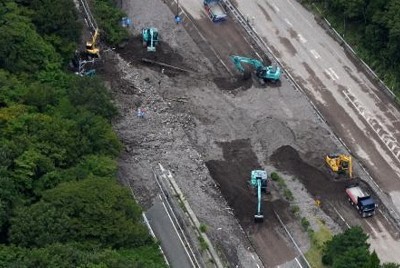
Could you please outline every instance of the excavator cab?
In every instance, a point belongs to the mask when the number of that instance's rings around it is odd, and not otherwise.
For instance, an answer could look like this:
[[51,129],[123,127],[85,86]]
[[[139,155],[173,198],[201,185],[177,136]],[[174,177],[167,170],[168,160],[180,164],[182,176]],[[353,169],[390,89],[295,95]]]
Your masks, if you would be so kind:
[[150,27],[152,28],[146,28],[142,30],[142,36],[143,46],[146,47],[148,52],[155,52],[156,50],[156,46],[158,45],[159,41],[159,34],[157,28]]
[[96,29],[94,34],[91,40],[86,42],[86,52],[89,56],[94,57],[99,57],[100,55],[100,51],[98,47],[97,49],[97,41],[99,37],[99,31],[100,30]]
[[350,155],[338,154],[336,155],[328,155],[325,157],[325,161],[332,172],[337,173],[335,174],[341,175],[345,174],[346,175],[351,179],[352,179],[352,159]]

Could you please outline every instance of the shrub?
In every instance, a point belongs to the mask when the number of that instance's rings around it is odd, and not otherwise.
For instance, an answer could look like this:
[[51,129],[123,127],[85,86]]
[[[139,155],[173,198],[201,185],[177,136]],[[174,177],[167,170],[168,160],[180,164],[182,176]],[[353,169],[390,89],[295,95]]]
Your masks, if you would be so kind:
[[276,172],[272,172],[271,174],[271,178],[273,181],[277,181],[281,178],[280,177]]
[[308,230],[310,226],[310,223],[304,216],[301,220],[301,224],[306,231]]
[[201,223],[199,227],[200,231],[203,233],[205,233],[207,230],[207,226],[205,224]]
[[288,189],[286,188],[283,193],[285,197],[288,201],[293,201],[294,199],[292,192]]

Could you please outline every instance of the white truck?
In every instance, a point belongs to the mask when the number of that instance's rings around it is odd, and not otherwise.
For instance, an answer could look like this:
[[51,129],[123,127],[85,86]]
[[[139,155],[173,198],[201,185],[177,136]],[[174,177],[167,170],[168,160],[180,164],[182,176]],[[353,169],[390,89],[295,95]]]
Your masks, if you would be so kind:
[[221,4],[221,1],[219,0],[204,0],[204,6],[206,11],[210,18],[213,22],[220,22],[226,20],[227,16],[227,15],[224,9]]
[[357,209],[359,213],[363,218],[371,216],[375,214],[375,209],[377,206],[373,198],[362,190],[358,185],[353,185],[346,188],[346,192],[348,197],[348,201]]

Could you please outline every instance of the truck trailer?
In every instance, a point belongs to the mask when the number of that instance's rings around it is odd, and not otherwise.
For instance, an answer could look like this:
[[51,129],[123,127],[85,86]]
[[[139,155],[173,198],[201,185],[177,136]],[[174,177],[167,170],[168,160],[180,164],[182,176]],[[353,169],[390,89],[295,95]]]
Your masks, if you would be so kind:
[[365,192],[357,185],[353,185],[346,188],[346,193],[348,197],[348,201],[357,209],[359,213],[363,218],[371,216],[375,214],[375,209],[377,205],[376,204],[373,198]]
[[227,15],[226,14],[223,7],[222,8],[221,1],[219,0],[204,0],[204,6],[206,11],[210,18],[213,22],[220,22],[226,20]]

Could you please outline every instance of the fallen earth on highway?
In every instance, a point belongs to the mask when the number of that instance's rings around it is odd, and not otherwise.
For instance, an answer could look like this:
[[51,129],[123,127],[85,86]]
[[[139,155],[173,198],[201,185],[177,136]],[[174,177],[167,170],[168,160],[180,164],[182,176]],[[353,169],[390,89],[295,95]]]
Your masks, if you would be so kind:
[[[398,232],[384,207],[374,217],[363,219],[348,203],[345,194],[346,180],[334,180],[324,164],[323,157],[333,152],[346,152],[347,148],[338,140],[335,134],[346,135],[343,130],[336,131],[337,123],[330,112],[336,104],[325,104],[335,97],[325,88],[306,62],[297,62],[310,74],[307,79],[296,78],[305,91],[299,90],[285,73],[280,83],[260,84],[256,76],[244,80],[229,58],[232,54],[254,58],[260,56],[260,60],[267,62],[271,60],[268,54],[254,42],[231,14],[223,23],[215,24],[209,19],[201,1],[181,0],[179,8],[173,0],[121,1],[121,9],[132,19],[131,36],[125,46],[104,52],[97,73],[103,77],[114,96],[120,115],[113,124],[125,148],[119,160],[119,177],[122,183],[130,187],[135,197],[146,210],[150,210],[161,196],[177,210],[178,222],[191,241],[194,253],[200,260],[200,266],[211,265],[206,261],[210,257],[196,245],[197,235],[193,233],[191,223],[187,218],[187,211],[179,208],[181,198],[185,199],[201,224],[208,227],[206,233],[222,262],[229,267],[296,267],[310,247],[309,238],[301,223],[300,218],[306,218],[315,232],[319,230],[321,221],[334,235],[350,226],[361,225],[370,236],[369,242],[383,261],[399,262],[398,255],[387,249],[400,250]],[[277,181],[270,180],[269,191],[263,198],[264,223],[253,223],[258,198],[249,184],[250,174],[253,169],[265,169],[268,173],[277,172],[284,180],[293,197],[289,199]],[[283,37],[276,34],[273,40],[280,40],[282,47],[272,44],[272,49],[287,69],[291,69],[289,61],[297,61],[296,54],[302,54],[292,43],[299,35]],[[160,34],[160,42],[155,52],[149,52],[143,47],[140,32],[143,27],[156,27]],[[166,194],[169,185],[160,166],[169,171],[183,195]],[[278,12],[276,8],[258,6],[266,20],[273,24],[271,17]],[[381,203],[380,197],[368,183],[360,179],[359,183]],[[355,171],[361,178],[367,175],[356,160]],[[173,20],[178,9],[183,21],[178,24]],[[136,116],[138,108],[145,110],[144,118]],[[311,103],[316,103],[329,125]],[[243,0],[232,4],[241,10]],[[261,36],[270,45],[269,35]],[[316,101],[315,90],[323,97]],[[299,214],[293,213],[293,207],[299,207]],[[157,184],[156,176],[160,178],[162,187]],[[316,206],[315,200],[320,200],[321,206]]]

